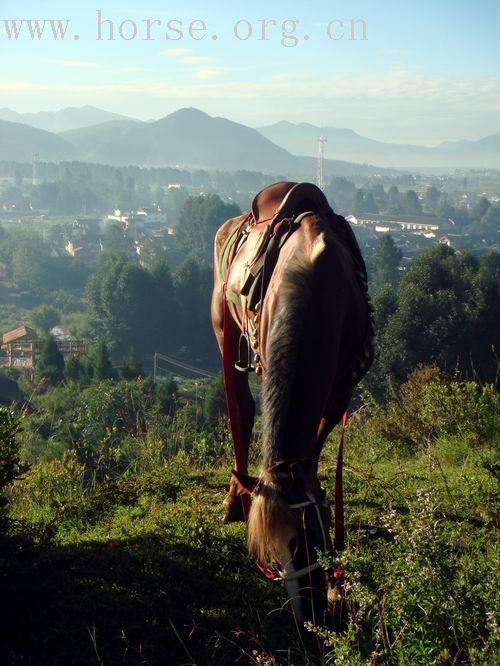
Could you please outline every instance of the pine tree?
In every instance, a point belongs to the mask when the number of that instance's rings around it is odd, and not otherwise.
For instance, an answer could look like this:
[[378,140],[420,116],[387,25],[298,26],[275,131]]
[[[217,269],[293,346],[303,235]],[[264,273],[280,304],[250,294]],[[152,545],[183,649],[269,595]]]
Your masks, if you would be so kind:
[[373,282],[374,292],[378,292],[386,285],[393,287],[397,285],[399,277],[398,267],[402,257],[403,253],[396,245],[391,235],[388,233],[381,236],[373,256],[373,264],[375,268],[375,274]]
[[102,339],[98,345],[94,366],[94,371],[93,375],[96,380],[100,381],[112,378],[113,376],[113,368],[106,343]]
[[77,356],[71,354],[65,358],[64,374],[66,381],[79,381],[84,373],[84,369],[80,360]]
[[42,346],[37,362],[35,377],[37,381],[44,380],[51,384],[56,384],[64,379],[64,358],[58,347],[54,337],[50,335],[45,340]]
[[122,362],[121,371],[121,375],[123,379],[130,380],[136,379],[142,375],[143,373],[141,365],[136,355],[134,347],[131,347],[128,353],[124,358]]

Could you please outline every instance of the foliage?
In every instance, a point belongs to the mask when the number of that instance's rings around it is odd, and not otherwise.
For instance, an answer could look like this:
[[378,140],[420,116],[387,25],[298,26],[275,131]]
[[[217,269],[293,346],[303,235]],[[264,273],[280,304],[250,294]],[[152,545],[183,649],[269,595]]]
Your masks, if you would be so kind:
[[179,386],[171,374],[165,377],[160,379],[157,379],[155,387],[155,399],[156,405],[161,414],[168,416],[172,416],[176,408]]
[[50,334],[43,342],[37,362],[35,379],[52,384],[56,384],[64,379],[64,358],[57,345],[55,338]]
[[205,421],[209,427],[214,427],[221,418],[227,414],[226,400],[224,382],[222,376],[219,377],[211,381],[207,388],[204,404],[203,412]]
[[373,291],[377,294],[385,285],[396,288],[399,278],[399,273],[398,268],[403,254],[400,248],[396,246],[393,239],[389,233],[381,235],[372,259],[375,270],[375,274],[373,280]]
[[490,383],[496,381],[497,363],[494,350],[500,347],[498,327],[494,322],[500,320],[500,257],[491,252],[483,255],[479,261],[466,253],[458,254],[443,244],[417,256],[401,281],[396,300],[386,293],[375,299],[379,329],[375,367],[372,374],[365,382],[380,401],[390,392],[390,385],[398,386],[419,363],[430,364],[435,363],[448,372],[453,372],[457,368],[462,372]]
[[[245,551],[244,525],[221,525],[220,513],[231,462],[227,430],[209,432],[203,419],[205,384],[171,417],[149,412],[145,404],[155,405],[154,386],[142,380],[130,382],[106,382],[87,387],[79,398],[77,385],[59,387],[34,399],[37,410],[42,402],[51,421],[57,423],[77,404],[71,420],[79,423],[75,441],[100,442],[114,422],[113,457],[104,474],[88,474],[94,463],[77,450],[38,463],[9,489],[14,541],[3,544],[0,565],[9,571],[4,580],[13,592],[7,595],[7,642],[0,647],[26,662],[34,655],[45,664],[90,663],[94,646],[107,664],[129,659],[132,663],[235,663],[253,655],[249,663],[317,664],[316,643],[301,642],[294,628],[283,586],[262,581]],[[381,420],[392,417],[377,410],[360,425],[353,419],[347,433],[345,480],[348,548],[340,558],[346,581],[347,631],[333,634],[327,627],[311,628],[325,639],[322,663],[358,665],[375,664],[467,664],[485,666],[495,662],[499,636],[495,618],[498,596],[495,535],[496,470],[494,441],[485,437],[470,439],[468,425],[456,425],[462,409],[471,399],[480,424],[495,406],[489,393],[482,403],[483,388],[445,379],[435,368],[419,370],[405,388],[405,396],[421,399],[423,416],[414,423],[414,443],[410,452],[404,439],[388,441],[376,433]],[[330,490],[337,448],[335,436],[327,445],[320,471],[322,483]],[[447,437],[464,453],[460,458],[449,457],[443,445]],[[133,415],[146,414],[147,431],[137,430]],[[89,624],[89,616],[96,628],[92,640],[80,628]],[[421,393],[426,391],[440,398],[439,409]],[[71,644],[61,643],[62,631]]]
[[184,256],[193,258],[198,262],[204,262],[210,267],[213,263],[213,239],[218,228],[227,220],[241,214],[240,208],[233,204],[226,204],[216,195],[211,194],[205,196],[191,197],[186,201],[179,215],[176,238],[178,247]]
[[47,304],[42,304],[32,312],[31,319],[32,323],[35,329],[40,329],[45,336],[49,334],[51,329],[55,326],[60,323],[60,313],[53,307]]
[[200,264],[193,258],[188,258],[179,268],[175,276],[175,289],[178,306],[179,329],[183,332],[182,345],[188,349],[194,358],[210,359],[219,357],[212,329],[210,314],[210,303],[213,286],[213,271],[205,264]]
[[176,309],[170,272],[165,264],[156,265],[151,272],[123,257],[109,256],[104,258],[95,274],[90,279],[87,286],[90,313],[97,321],[104,337],[113,342],[113,352],[119,357],[126,353],[131,346],[141,350],[141,354],[149,352],[168,350],[173,343],[176,327]]
[[484,530],[478,529],[477,539],[471,539],[469,523],[463,519],[454,525],[438,515],[437,498],[430,489],[420,489],[413,500],[408,501],[408,518],[390,510],[385,520],[387,537],[370,543],[351,540],[342,560],[346,583],[346,598],[349,610],[347,633],[339,634],[319,630],[330,649],[325,663],[376,664],[413,664],[417,665],[463,663],[486,666],[494,662],[500,636],[494,616],[498,601],[494,583],[499,576],[494,566],[495,546],[480,542]]
[[390,402],[382,418],[374,419],[371,427],[374,434],[398,446],[398,450],[405,450],[413,452],[428,446],[430,441],[440,438],[456,436],[472,445],[478,446],[493,438],[500,425],[500,404],[498,394],[492,385],[483,386],[471,381],[448,380],[437,367],[421,367],[411,373],[401,388],[400,398]]
[[124,357],[120,371],[122,378],[128,380],[136,379],[143,374],[142,368],[135,352],[135,348],[131,347],[127,355]]
[[65,359],[64,372],[64,376],[67,381],[78,381],[83,376],[84,372],[84,368],[82,363],[76,355],[70,354]]
[[7,486],[11,484],[15,479],[23,470],[20,459],[19,444],[16,436],[20,428],[20,424],[19,419],[14,416],[10,410],[4,407],[0,407],[0,525],[3,517],[6,500],[4,493]]

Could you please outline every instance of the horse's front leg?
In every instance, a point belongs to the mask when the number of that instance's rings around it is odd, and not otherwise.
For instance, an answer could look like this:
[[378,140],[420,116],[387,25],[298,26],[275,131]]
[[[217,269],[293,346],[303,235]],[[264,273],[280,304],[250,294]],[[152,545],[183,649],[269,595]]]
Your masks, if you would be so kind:
[[[216,281],[212,301],[212,321],[214,330],[223,359],[225,349],[228,357],[224,361],[224,379],[227,397],[232,394],[231,398],[235,403],[235,412],[230,420],[233,445],[237,439],[242,443],[242,454],[243,460],[238,460],[235,455],[235,468],[240,472],[246,472],[246,467],[255,414],[255,403],[248,382],[248,374],[236,370],[235,363],[238,357],[238,349],[240,332],[239,328],[232,318],[227,315],[224,323],[224,304],[222,286]],[[238,496],[238,487],[235,479],[231,476],[230,487],[223,504],[224,508],[224,522],[244,521],[242,501]],[[223,338],[228,335],[227,341]]]
[[[234,362],[232,362],[233,383],[238,410],[239,417],[236,427],[239,427],[241,440],[243,444],[244,467],[243,471],[237,468],[241,466],[235,455],[235,466],[238,471],[246,472],[246,468],[255,415],[255,403],[248,382],[248,374],[235,370],[234,366]],[[237,480],[232,476],[230,482],[230,486],[229,491],[224,500],[224,522],[229,522],[244,521],[245,517],[243,511],[242,498],[239,496]]]

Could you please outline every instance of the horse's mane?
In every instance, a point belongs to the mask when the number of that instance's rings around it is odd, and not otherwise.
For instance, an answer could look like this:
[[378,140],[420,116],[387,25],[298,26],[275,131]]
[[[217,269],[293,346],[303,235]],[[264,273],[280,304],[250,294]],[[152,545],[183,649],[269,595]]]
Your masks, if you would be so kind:
[[288,414],[294,386],[294,382],[301,339],[310,306],[313,277],[313,265],[308,257],[294,258],[285,271],[280,289],[280,297],[278,306],[270,333],[267,350],[268,368],[262,392],[263,430],[262,452],[264,469],[272,466],[276,461],[288,458],[285,448],[285,437]]
[[279,561],[280,553],[288,543],[296,518],[279,490],[279,483],[276,462],[288,458],[285,438],[300,348],[311,303],[315,256],[324,246],[323,233],[316,238],[311,256],[294,256],[285,270],[280,288],[280,298],[268,342],[268,368],[262,392],[263,426],[262,453],[263,457],[260,481],[253,498],[248,525],[248,548],[260,562]]

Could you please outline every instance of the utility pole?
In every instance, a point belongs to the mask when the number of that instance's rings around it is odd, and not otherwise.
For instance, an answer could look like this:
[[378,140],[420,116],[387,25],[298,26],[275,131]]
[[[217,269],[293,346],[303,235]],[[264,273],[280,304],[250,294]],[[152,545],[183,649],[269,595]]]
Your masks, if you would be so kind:
[[321,189],[323,189],[324,183],[324,155],[325,145],[327,142],[327,138],[324,136],[320,136],[318,140],[318,151],[317,174],[317,186]]

